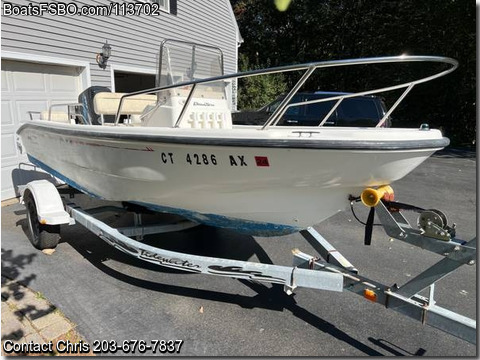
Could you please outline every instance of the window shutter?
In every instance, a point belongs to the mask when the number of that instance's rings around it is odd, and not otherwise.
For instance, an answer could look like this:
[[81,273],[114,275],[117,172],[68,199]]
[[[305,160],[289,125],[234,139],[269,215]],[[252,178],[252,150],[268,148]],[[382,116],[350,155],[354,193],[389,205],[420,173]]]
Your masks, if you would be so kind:
[[177,0],[169,0],[170,2],[170,13],[173,15],[177,15]]

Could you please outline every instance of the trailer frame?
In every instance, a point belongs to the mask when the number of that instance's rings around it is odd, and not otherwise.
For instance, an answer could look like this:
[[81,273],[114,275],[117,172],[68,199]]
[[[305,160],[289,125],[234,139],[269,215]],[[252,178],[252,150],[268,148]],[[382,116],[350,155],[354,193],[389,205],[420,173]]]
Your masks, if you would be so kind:
[[[71,201],[75,194],[67,190],[63,197],[57,187],[45,180],[38,180],[30,183],[22,189],[22,202],[26,197],[36,205],[36,213],[29,214],[28,218],[30,231],[37,226],[49,226],[48,220],[53,221],[55,225],[62,224],[73,225],[78,223],[115,248],[129,255],[150,263],[183,271],[278,284],[283,285],[286,293],[291,295],[297,287],[303,287],[338,292],[347,290],[402,314],[467,341],[476,345],[476,321],[437,305],[434,296],[436,282],[454,271],[461,266],[475,264],[476,254],[476,237],[467,242],[451,236],[440,238],[431,237],[429,232],[412,227],[401,211],[391,209],[386,201],[381,200],[375,208],[382,225],[389,236],[417,247],[442,255],[442,259],[403,285],[385,285],[358,274],[358,270],[327,240],[311,227],[300,232],[303,238],[319,253],[315,256],[304,253],[297,249],[293,249],[293,266],[284,266],[195,255],[167,250],[142,243],[144,236],[188,229],[199,224],[188,220],[150,225],[142,225],[141,212],[134,212],[134,225],[129,227],[114,228],[95,217],[102,212],[129,212],[124,207],[103,206],[85,210]],[[418,294],[429,287],[429,297]]]

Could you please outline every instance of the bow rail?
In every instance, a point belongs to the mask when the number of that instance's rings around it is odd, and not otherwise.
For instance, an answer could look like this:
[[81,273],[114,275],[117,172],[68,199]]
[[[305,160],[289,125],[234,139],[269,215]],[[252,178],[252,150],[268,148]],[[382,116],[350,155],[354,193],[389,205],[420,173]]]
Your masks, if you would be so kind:
[[[458,61],[450,57],[428,56],[401,55],[397,56],[352,59],[329,61],[325,61],[302,64],[283,66],[224,75],[178,83],[171,85],[142,90],[126,94],[121,97],[115,120],[115,126],[119,123],[122,107],[126,98],[144,94],[157,94],[162,91],[178,88],[186,88],[190,87],[188,95],[174,127],[179,127],[193,96],[194,91],[201,85],[223,81],[263,75],[296,71],[304,71],[301,77],[288,93],[264,124],[261,129],[266,130],[271,126],[276,126],[280,119],[290,107],[336,100],[338,101],[322,120],[318,126],[323,126],[328,118],[344,99],[386,92],[405,88],[405,90],[377,124],[376,128],[382,126],[388,118],[415,85],[430,81],[446,75],[454,71],[458,66]],[[409,62],[429,62],[446,64],[451,66],[434,74],[411,81],[395,85],[349,94],[289,104],[290,101],[317,69],[348,66],[382,64],[393,63],[406,63]]]

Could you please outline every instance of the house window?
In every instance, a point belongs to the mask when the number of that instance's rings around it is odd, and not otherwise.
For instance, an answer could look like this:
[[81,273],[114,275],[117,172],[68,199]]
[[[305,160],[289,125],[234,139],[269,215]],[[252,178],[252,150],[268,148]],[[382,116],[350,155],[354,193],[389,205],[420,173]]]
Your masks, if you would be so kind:
[[170,12],[170,1],[168,0],[151,0],[153,4],[154,3],[155,3],[159,5],[160,9],[166,12]]
[[160,10],[169,13],[173,15],[177,15],[177,0],[135,0],[138,2],[149,3],[153,3],[158,4]]

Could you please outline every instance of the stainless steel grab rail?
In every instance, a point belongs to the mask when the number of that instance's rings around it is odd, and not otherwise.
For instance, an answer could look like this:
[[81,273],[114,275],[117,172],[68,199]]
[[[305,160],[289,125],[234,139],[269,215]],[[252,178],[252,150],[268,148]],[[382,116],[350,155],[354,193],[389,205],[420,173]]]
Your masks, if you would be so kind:
[[[182,87],[191,86],[188,97],[191,98],[194,90],[200,84],[206,84],[231,79],[236,79],[276,73],[304,70],[301,78],[288,94],[272,115],[268,118],[262,128],[263,131],[277,124],[281,117],[290,106],[303,106],[309,104],[334,100],[338,100],[337,104],[345,98],[368,95],[405,88],[406,90],[378,123],[377,127],[382,125],[412,88],[418,84],[430,81],[448,74],[454,71],[458,66],[458,61],[448,57],[403,55],[399,56],[381,57],[316,62],[304,64],[275,67],[268,69],[263,69],[231,74],[185,82],[178,83],[173,85],[148,89],[126,94],[121,97],[115,120],[115,125],[118,125],[124,98],[142,94],[157,93],[161,91]],[[309,77],[313,74],[316,69],[344,66],[366,65],[392,63],[401,63],[404,62],[431,62],[442,63],[451,65],[451,67],[426,77],[393,86],[381,88],[339,96],[333,96],[329,98],[313,100],[300,103],[288,104],[288,102],[294,96]],[[176,127],[181,123],[188,102],[186,102],[176,123]],[[325,121],[325,117],[319,125],[322,126]]]

